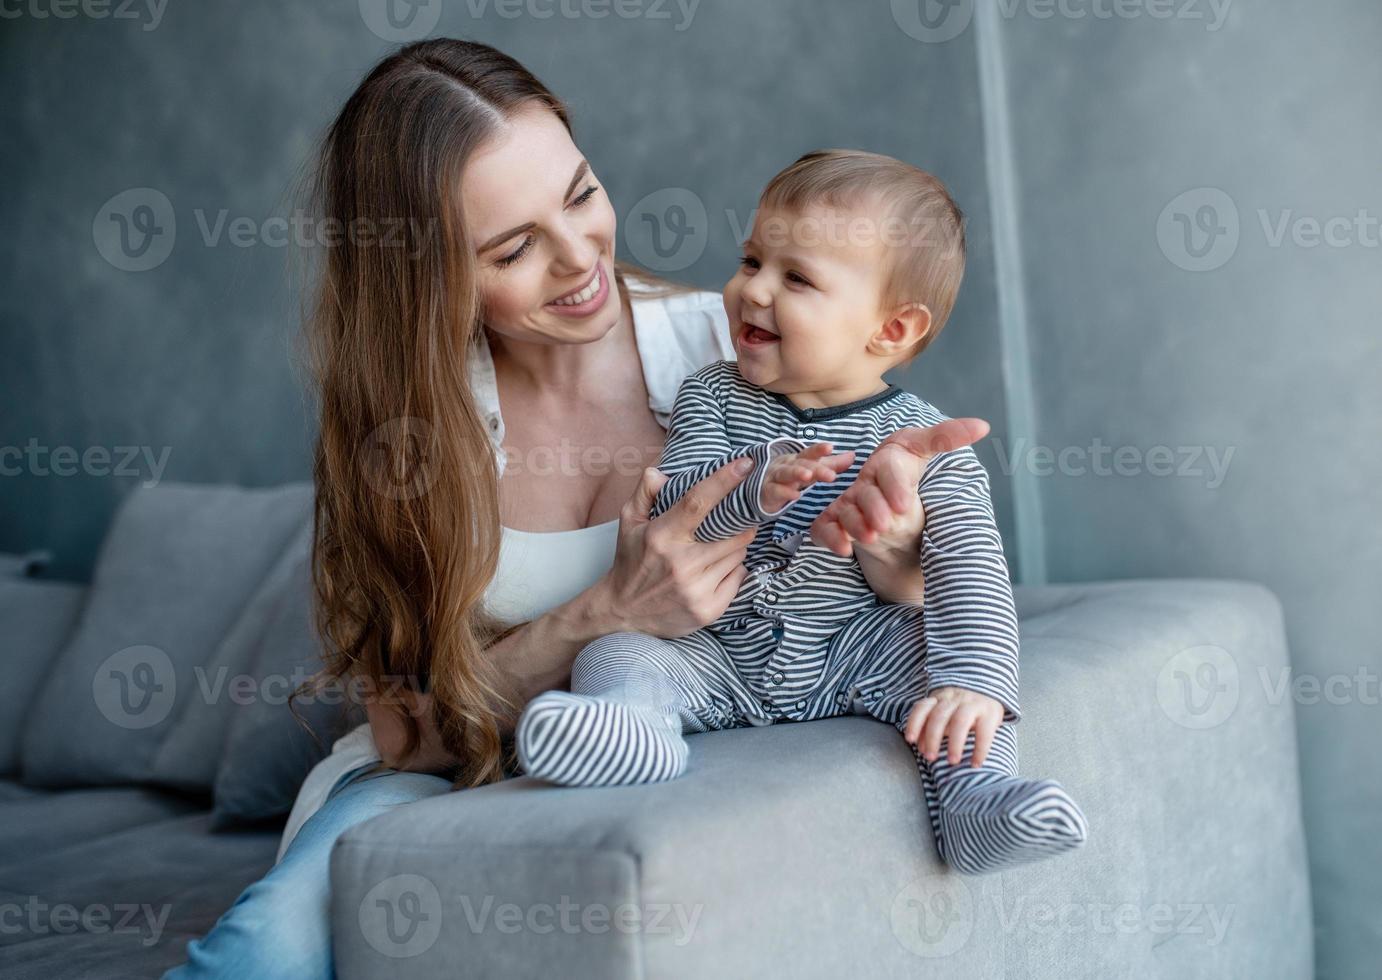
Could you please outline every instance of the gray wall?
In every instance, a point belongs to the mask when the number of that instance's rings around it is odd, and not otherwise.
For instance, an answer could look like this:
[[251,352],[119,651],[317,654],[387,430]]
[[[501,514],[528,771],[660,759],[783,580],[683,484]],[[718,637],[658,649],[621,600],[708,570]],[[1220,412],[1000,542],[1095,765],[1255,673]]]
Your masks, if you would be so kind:
[[[372,63],[393,46],[371,31],[355,2],[310,3],[169,3],[160,22],[49,18],[0,20],[0,88],[16,95],[0,107],[0,129],[11,135],[0,168],[0,215],[14,232],[0,247],[0,324],[6,356],[0,364],[0,446],[101,447],[140,446],[156,460],[167,452],[161,479],[267,485],[308,477],[314,421],[286,355],[297,325],[297,287],[290,248],[210,239],[220,211],[267,230],[265,219],[292,214],[294,182],[320,131]],[[481,39],[515,55],[571,104],[580,145],[607,184],[621,220],[621,255],[638,260],[642,211],[646,197],[675,188],[689,189],[705,210],[706,224],[663,267],[675,278],[718,290],[733,272],[739,239],[763,182],[801,153],[820,146],[865,146],[909,159],[942,175],[971,217],[972,258],[962,301],[940,342],[901,379],[951,415],[983,415],[1003,433],[1005,413],[982,156],[982,131],[973,46],[954,45],[923,52],[897,26],[886,3],[865,10],[834,4],[708,0],[695,8],[646,4],[669,18],[507,16],[514,6],[469,0],[447,4],[432,33]],[[85,579],[113,507],[136,482],[155,478],[147,461],[130,477],[91,467],[68,476],[45,475],[47,455],[0,482],[0,552],[43,546],[56,552],[55,575]],[[93,235],[93,220],[105,230],[109,252],[118,229],[101,210],[113,194],[148,187],[166,195],[175,229],[168,258],[146,271],[123,271],[104,259]],[[1012,497],[987,448],[1000,524],[1012,537]]]
[[[1382,713],[1377,701],[1382,665],[1382,340],[1382,259],[1376,223],[1382,215],[1382,130],[1376,125],[1382,100],[1382,7],[1372,0],[1309,4],[1239,0],[1218,30],[1191,20],[1002,18],[996,21],[1006,66],[1035,401],[1035,440],[1056,450],[1093,445],[1193,447],[1231,457],[1220,485],[1202,458],[1203,476],[1158,475],[1124,457],[1129,476],[1055,473],[1038,479],[1049,575],[1055,581],[1156,576],[1221,576],[1262,581],[1283,599],[1300,696],[1296,700],[1322,977],[1375,977],[1382,934]],[[1312,248],[1273,238],[1282,219],[1354,217],[1366,208],[1372,225]],[[1213,249],[1195,221],[1189,247],[1177,212],[1194,218],[1211,199],[1191,192],[1207,187],[1224,191],[1238,212],[1236,251],[1226,233]],[[1205,226],[1232,230],[1233,214],[1221,197],[1217,215],[1204,212]],[[1280,679],[1243,675],[1238,682],[1275,688]],[[1309,686],[1334,679],[1333,698]]]
[[[1148,16],[1040,17],[1041,3],[953,8],[964,28],[947,41],[909,13],[909,1],[703,0],[687,25],[673,3],[667,19],[501,17],[495,4],[477,21],[469,1],[450,3],[432,32],[486,39],[522,59],[573,105],[580,143],[607,182],[621,217],[621,252],[641,259],[642,200],[683,187],[707,210],[704,254],[672,275],[717,289],[732,271],[735,236],[765,178],[805,149],[823,145],[866,145],[939,172],[970,215],[971,265],[961,303],[943,339],[901,380],[951,414],[983,414],[996,428],[983,450],[1013,564],[1027,582],[1158,576],[1233,576],[1264,581],[1284,599],[1298,678],[1382,673],[1379,522],[1379,252],[1358,239],[1343,247],[1272,246],[1257,217],[1382,214],[1377,178],[1382,10],[1369,0],[1300,7],[1282,0],[1236,0],[1222,24]],[[0,447],[168,449],[162,479],[266,485],[308,477],[313,418],[287,355],[298,322],[289,248],[206,243],[196,213],[262,220],[292,211],[291,185],[320,128],[388,43],[366,28],[357,3],[173,3],[159,21],[0,19],[0,132],[0,217],[9,233],[0,245]],[[1379,709],[1355,683],[1341,705],[1298,700],[1322,977],[1370,977],[1382,936],[1379,734]],[[28,462],[0,481],[0,551],[51,547],[60,577],[85,578],[113,506],[133,484],[154,474],[146,461],[131,475],[42,475]],[[92,223],[112,232],[101,206],[120,191],[148,187],[167,195],[178,232],[170,256],[150,272],[123,272],[101,256]],[[1047,472],[1021,454],[1034,446],[1088,453],[1096,438],[1106,447],[1154,448],[1197,447],[1199,475],[1155,476],[1145,456],[1122,476]],[[1238,244],[1224,263],[1186,251],[1177,214],[1226,226],[1232,215],[1201,212],[1197,187],[1223,190],[1238,208]],[[1229,467],[1219,483],[1203,454],[1211,448]]]

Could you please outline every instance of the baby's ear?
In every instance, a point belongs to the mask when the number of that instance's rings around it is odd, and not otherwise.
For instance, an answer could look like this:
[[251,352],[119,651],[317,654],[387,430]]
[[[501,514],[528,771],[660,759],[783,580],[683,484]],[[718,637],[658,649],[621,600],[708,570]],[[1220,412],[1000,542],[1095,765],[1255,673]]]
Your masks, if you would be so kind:
[[930,332],[932,321],[931,311],[923,304],[913,302],[899,307],[888,314],[878,329],[870,339],[868,348],[871,353],[887,357],[904,356],[924,340]]

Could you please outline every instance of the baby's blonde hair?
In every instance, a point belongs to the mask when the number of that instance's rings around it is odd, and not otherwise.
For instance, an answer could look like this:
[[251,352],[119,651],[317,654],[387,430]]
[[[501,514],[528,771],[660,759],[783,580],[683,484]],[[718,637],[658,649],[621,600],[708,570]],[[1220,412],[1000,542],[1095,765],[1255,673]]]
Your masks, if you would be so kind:
[[877,206],[883,217],[883,227],[876,230],[892,258],[884,286],[883,305],[890,309],[910,303],[924,304],[931,312],[931,326],[921,341],[909,352],[908,359],[916,356],[936,338],[952,311],[964,273],[965,257],[964,216],[941,180],[926,171],[886,155],[847,149],[824,149],[807,153],[771,179],[760,197],[760,206],[796,212],[817,204],[843,209]]

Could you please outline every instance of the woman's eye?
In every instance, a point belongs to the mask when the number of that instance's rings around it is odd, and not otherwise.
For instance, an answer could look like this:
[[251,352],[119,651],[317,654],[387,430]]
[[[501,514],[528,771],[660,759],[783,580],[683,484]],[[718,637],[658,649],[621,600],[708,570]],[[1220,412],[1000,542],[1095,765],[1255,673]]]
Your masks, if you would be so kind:
[[502,268],[510,266],[520,260],[530,249],[534,243],[534,237],[530,234],[525,239],[523,243],[514,251],[496,260],[496,265]]
[[[535,238],[530,233],[516,250],[496,260],[495,265],[501,268],[506,268],[514,264],[523,258],[535,243]],[[588,203],[599,189],[597,185],[592,185],[571,202],[571,207],[581,207]]]

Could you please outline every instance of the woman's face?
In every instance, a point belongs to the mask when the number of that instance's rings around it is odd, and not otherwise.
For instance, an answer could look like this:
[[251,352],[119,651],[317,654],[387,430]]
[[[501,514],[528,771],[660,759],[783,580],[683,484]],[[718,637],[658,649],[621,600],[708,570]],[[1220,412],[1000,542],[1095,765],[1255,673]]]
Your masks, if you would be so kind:
[[613,282],[616,218],[611,203],[561,121],[546,107],[534,106],[514,114],[469,160],[462,181],[461,194],[468,234],[475,246],[486,325],[494,332],[517,341],[554,344],[588,343],[604,336],[620,320],[621,304]]

